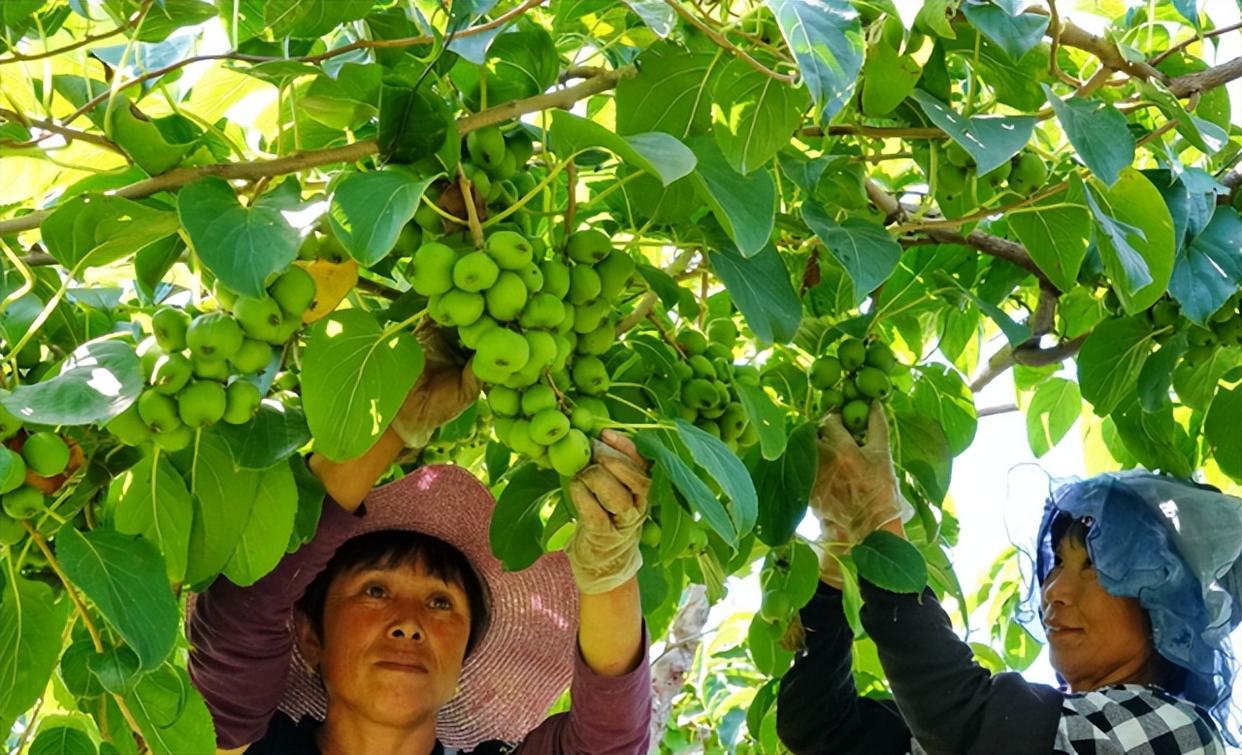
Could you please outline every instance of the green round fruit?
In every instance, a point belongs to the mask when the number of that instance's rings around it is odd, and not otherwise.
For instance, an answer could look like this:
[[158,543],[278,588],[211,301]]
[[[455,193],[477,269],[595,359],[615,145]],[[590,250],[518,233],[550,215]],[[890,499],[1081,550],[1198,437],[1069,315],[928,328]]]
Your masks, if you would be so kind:
[[0,546],[14,546],[20,543],[25,537],[27,532],[19,520],[8,515],[0,511]]
[[843,374],[841,361],[837,357],[829,356],[816,358],[812,364],[810,370],[810,381],[813,387],[819,390],[830,389],[839,382]]
[[471,324],[464,326],[458,328],[458,336],[462,343],[468,348],[473,349],[477,347],[478,339],[489,330],[493,328],[499,327],[496,321],[490,316],[483,315]]
[[44,494],[38,489],[28,486],[22,486],[4,495],[0,499],[4,512],[9,516],[15,519],[29,519],[43,512],[46,508],[46,500]]
[[837,356],[844,371],[853,372],[864,364],[866,356],[866,345],[862,340],[854,338],[848,338],[839,345],[837,352]]
[[300,318],[313,305],[317,287],[314,277],[303,268],[295,265],[279,276],[269,289],[269,293],[281,310],[291,316]]
[[529,241],[522,235],[514,231],[502,230],[493,233],[486,239],[485,250],[501,270],[518,271],[523,269],[532,262],[533,248]]
[[1045,163],[1037,154],[1030,152],[1022,152],[1013,162],[1013,168],[1009,177],[1009,183],[1011,188],[1020,193],[1028,193],[1042,186],[1048,177],[1048,169]]
[[558,408],[550,408],[539,412],[531,417],[528,431],[532,440],[541,445],[548,446],[562,439],[570,431],[570,420]]
[[722,437],[726,439],[736,439],[741,437],[749,422],[749,418],[743,406],[736,402],[729,402],[717,422],[721,429]]
[[579,305],[574,308],[572,327],[575,333],[580,334],[588,333],[597,329],[606,323],[611,315],[613,304],[609,301],[601,297],[585,304]]
[[179,308],[166,306],[157,310],[153,315],[151,321],[153,335],[164,352],[175,352],[186,348],[186,336],[191,320],[190,314]]
[[993,187],[997,187],[1008,179],[1012,169],[1012,165],[1010,161],[1006,161],[987,173],[980,176],[980,178],[990,183]]
[[150,439],[150,432],[146,424],[139,415],[136,401],[125,410],[103,426],[123,444],[131,446],[136,446]]
[[193,319],[187,331],[186,340],[188,347],[195,356],[205,359],[224,360],[230,357],[241,347],[244,337],[240,324],[231,316],[222,312],[214,312],[201,315]]
[[67,468],[70,458],[70,448],[61,437],[53,432],[41,431],[27,437],[22,448],[22,455],[28,468],[43,477],[51,477],[61,474]]
[[592,267],[584,264],[577,264],[570,269],[570,282],[568,294],[568,299],[571,304],[576,305],[585,304],[599,297],[601,290],[601,281],[599,276]]
[[496,282],[500,271],[495,261],[486,252],[476,251],[467,254],[458,259],[453,268],[453,283],[456,288],[471,293],[480,292],[490,287]]
[[527,289],[528,293],[535,293],[541,291],[544,286],[544,277],[541,268],[535,262],[530,262],[517,272]]
[[845,401],[843,394],[840,390],[830,389],[826,389],[821,392],[820,400],[821,410],[825,412],[839,408]]
[[183,424],[168,432],[162,433],[153,437],[153,442],[162,452],[173,453],[189,448],[194,439],[194,432],[187,426]]
[[1149,317],[1154,327],[1159,328],[1169,327],[1175,324],[1179,316],[1179,309],[1178,304],[1174,301],[1166,299],[1159,301],[1148,310]]
[[137,401],[138,411],[141,418],[151,432],[157,435],[174,430],[182,425],[177,409],[177,402],[172,398],[154,390],[147,390],[142,393]]
[[[487,392],[488,403],[495,414],[504,417],[516,417],[521,411],[522,395],[517,390],[500,385],[493,385]],[[555,395],[552,399],[555,403]]]
[[633,275],[635,264],[628,254],[620,251],[612,251],[593,267],[601,279],[601,297],[612,300],[619,296],[627,287]]
[[687,361],[693,373],[697,377],[709,380],[714,380],[718,377],[716,369],[711,360],[701,353],[690,357]]
[[228,361],[240,374],[250,374],[262,372],[269,366],[272,360],[273,353],[271,345],[263,341],[247,338],[239,349]]
[[865,365],[855,376],[855,384],[862,396],[877,399],[885,399],[891,392],[891,383],[886,373],[878,368]]
[[520,405],[521,413],[529,417],[545,411],[557,408],[558,402],[556,394],[551,387],[544,385],[534,385],[522,392],[520,398]]
[[485,291],[484,296],[487,313],[496,320],[502,322],[507,322],[517,319],[525,306],[528,298],[528,290],[518,273],[506,270],[499,274],[492,286]]
[[181,353],[175,352],[162,355],[157,361],[151,376],[150,383],[158,391],[166,395],[174,395],[185,386],[192,376],[193,366],[190,360]]
[[229,362],[223,359],[205,359],[193,356],[191,360],[194,378],[201,380],[214,380],[220,382],[226,381],[231,373]]
[[6,440],[14,436],[22,427],[22,423],[19,418],[12,414],[2,406],[0,406],[0,440]]
[[713,383],[706,379],[697,377],[686,381],[681,390],[681,401],[685,406],[698,411],[710,408],[717,402],[718,396]]
[[529,330],[524,333],[529,349],[529,357],[527,366],[532,366],[538,371],[542,371],[552,365],[556,358],[559,349],[557,337],[550,332],[538,330]]
[[565,477],[572,477],[587,466],[591,457],[590,441],[584,433],[576,429],[571,429],[565,436],[548,447],[547,454],[553,468],[561,475]]
[[616,342],[616,326],[611,322],[605,322],[596,329],[578,336],[575,348],[578,353],[586,355],[601,356]]
[[887,344],[877,341],[867,347],[864,363],[869,366],[877,368],[890,376],[895,370],[897,365],[895,357],[891,349]]
[[531,297],[519,318],[519,324],[525,328],[556,328],[566,317],[566,311],[565,306],[561,298],[546,291],[546,284],[545,291]]
[[491,125],[466,133],[466,147],[471,160],[477,164],[486,168],[491,169],[498,167],[503,160],[506,153],[506,147],[504,138],[499,126]]
[[22,456],[6,447],[0,446],[0,494],[6,494],[20,487],[25,482],[27,466]]
[[261,403],[262,395],[259,388],[254,384],[245,380],[237,380],[230,384],[225,391],[225,409],[221,417],[224,422],[235,425],[246,424],[255,415]]
[[[429,242],[422,245],[414,254],[412,271],[408,277],[411,287],[418,293],[424,296],[432,296],[448,292],[453,286],[453,272],[458,254],[451,248],[444,244],[436,242]],[[437,215],[437,225],[439,220]]]
[[682,347],[687,355],[693,356],[702,354],[708,349],[708,342],[706,337],[701,333],[695,330],[689,329],[683,329],[677,333],[675,339],[678,345]]
[[712,343],[721,345],[731,349],[735,346],[739,333],[736,325],[731,319],[725,318],[718,318],[710,322],[707,327],[707,337]]
[[640,536],[640,542],[643,546],[653,549],[658,547],[662,538],[662,530],[660,524],[653,519],[647,519],[643,525]]
[[866,429],[870,410],[869,404],[865,401],[856,399],[848,402],[841,409],[842,421],[845,427],[852,432],[860,432]]
[[566,254],[577,263],[594,264],[604,259],[612,250],[612,244],[610,238],[602,232],[595,229],[589,229],[572,233],[566,241]]
[[571,372],[574,385],[583,393],[595,396],[600,395],[607,391],[610,381],[606,367],[598,357],[588,356],[583,356],[575,360]]
[[474,359],[474,365],[483,367],[489,371],[510,375],[524,367],[529,358],[530,352],[528,343],[519,333],[500,327],[488,331],[479,338]]
[[856,400],[862,397],[861,393],[858,389],[855,381],[853,377],[848,377],[843,380],[840,386],[840,391],[844,401],[847,402]]
[[964,168],[973,164],[973,159],[965,149],[955,142],[951,142],[944,151],[944,156],[947,161],[955,166]]
[[193,383],[182,390],[177,396],[178,414],[183,423],[191,428],[202,428],[212,425],[221,420],[227,407],[226,390],[221,384],[213,381],[201,381]]
[[433,296],[428,305],[429,313],[437,322],[443,325],[453,327],[464,327],[476,322],[483,314],[485,307],[485,300],[482,294],[463,291],[458,289],[453,289],[438,297],[438,312],[435,304],[437,298]]
[[966,169],[947,162],[940,165],[936,174],[937,188],[938,192],[959,193],[965,189],[968,181],[968,173]]

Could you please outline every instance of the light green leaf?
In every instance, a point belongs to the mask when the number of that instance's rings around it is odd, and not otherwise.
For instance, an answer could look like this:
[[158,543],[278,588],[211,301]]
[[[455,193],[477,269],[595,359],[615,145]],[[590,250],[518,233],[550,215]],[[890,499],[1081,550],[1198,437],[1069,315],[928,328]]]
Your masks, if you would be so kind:
[[746,535],[754,527],[758,509],[758,499],[753,482],[746,468],[738,457],[720,440],[678,417],[675,423],[681,440],[689,450],[696,463],[704,469],[713,478],[730,501],[730,513],[740,537]]
[[828,252],[842,265],[853,284],[855,307],[891,275],[901,257],[901,247],[881,226],[855,218],[848,218],[841,224],[835,223],[819,205],[808,201],[802,205],[802,219],[823,243]]
[[770,244],[763,250],[748,260],[730,246],[721,246],[718,251],[709,251],[708,256],[713,270],[722,281],[757,338],[762,343],[788,343],[795,334],[802,315],[801,303],[793,289],[785,263],[775,247]]
[[743,176],[729,166],[717,145],[706,137],[699,137],[691,143],[697,161],[696,170],[693,176],[699,196],[712,211],[717,220],[737,246],[743,257],[752,257],[764,249],[770,239],[775,222],[776,190],[770,174],[765,171],[759,171]]
[[64,363],[58,375],[43,382],[18,386],[0,397],[0,404],[12,414],[31,424],[60,425],[82,425],[105,422],[121,413],[134,402],[143,389],[143,377],[138,358],[132,346],[116,339],[98,339],[86,343],[77,348]]
[[40,225],[40,231],[48,252],[67,269],[76,270],[109,264],[138,253],[176,233],[179,224],[174,212],[155,209],[118,196],[84,194],[72,198],[55,209]]
[[114,525],[119,532],[130,535],[141,535],[158,547],[165,561],[169,582],[180,583],[185,576],[193,517],[193,505],[183,479],[167,460],[146,456],[137,464],[112,481],[108,496],[110,505],[114,506]]
[[1228,135],[1220,126],[1189,113],[1182,105],[1179,99],[1170,92],[1164,85],[1154,81],[1139,81],[1138,86],[1144,97],[1155,102],[1166,117],[1177,122],[1177,131],[1203,153],[1214,154],[1222,149],[1228,142]]
[[1026,411],[1026,422],[1028,443],[1032,452],[1037,458],[1041,457],[1062,440],[1080,416],[1082,399],[1078,383],[1053,376],[1037,386]]
[[1134,393],[1142,366],[1152,351],[1154,340],[1152,329],[1145,316],[1139,315],[1105,321],[1096,327],[1084,343],[1077,357],[1078,380],[1083,398],[1091,403],[1097,416],[1105,416]]
[[664,132],[683,140],[707,131],[709,127],[712,86],[728,58],[722,51],[711,53],[690,51],[670,41],[659,41],[647,48],[637,59],[639,70],[637,76],[621,79],[616,88],[616,132],[622,135],[650,132]]
[[1089,169],[1108,186],[1115,184],[1121,173],[1134,162],[1135,140],[1128,130],[1126,118],[1111,104],[1098,100],[1073,97],[1063,101],[1047,85],[1043,85],[1045,95],[1061,123],[1071,143]]
[[956,456],[968,449],[974,440],[977,427],[977,415],[972,392],[959,373],[942,365],[932,364],[921,368],[918,372],[911,398],[914,409],[925,416],[939,421],[949,445],[950,452]]
[[852,556],[860,577],[885,590],[898,593],[921,593],[927,582],[926,564],[921,553],[912,544],[890,532],[880,530],[872,533],[851,551]]
[[712,529],[730,546],[736,546],[739,538],[738,531],[729,513],[717,497],[680,457],[660,441],[656,432],[644,430],[633,436],[638,449],[643,456],[662,468],[682,496]]
[[[290,192],[278,190],[265,195],[248,208],[240,204],[231,186],[223,179],[207,177],[183,187],[178,194],[178,214],[200,259],[228,288],[242,295],[257,297],[264,295],[268,278],[286,269],[295,259],[301,235],[286,219],[284,212],[290,209]],[[285,185],[297,188],[295,181],[287,181]]]
[[806,92],[779,82],[759,72],[739,58],[731,58],[721,70],[712,90],[711,106],[713,131],[717,145],[730,166],[740,174],[746,175],[766,164],[785,145],[800,123],[803,113],[809,103]]
[[864,43],[858,14],[847,0],[766,0],[766,5],[774,14],[789,48],[798,64],[802,75],[823,122],[831,120],[847,103],[858,80],[864,57]]
[[166,576],[166,568],[158,551],[147,540],[113,531],[99,529],[84,533],[66,526],[60,530],[56,540],[56,556],[63,570],[79,590],[86,595],[138,656],[144,669],[155,669],[169,656],[176,642],[179,624],[179,612]]
[[38,734],[31,744],[27,755],[95,755],[98,751],[94,743],[88,735],[79,729],[66,726],[59,726],[47,727],[40,725]]
[[232,555],[251,514],[255,501],[259,478],[258,472],[236,468],[225,442],[213,430],[202,434],[197,444],[197,453],[188,459],[189,468],[183,471],[183,478],[190,482],[195,508],[186,578],[188,584],[197,585],[209,580],[223,569]]
[[17,577],[0,580],[0,719],[11,721],[28,710],[42,694],[57,663],[64,631],[71,604],[66,598],[56,601],[50,588],[44,584]]
[[439,175],[419,177],[400,166],[381,171],[348,174],[336,187],[332,195],[328,216],[333,232],[356,261],[364,267],[370,267],[386,257],[392,250],[404,225],[412,219],[425,190]]
[[1066,189],[1006,215],[1010,227],[1025,247],[1040,270],[1062,291],[1070,291],[1077,283],[1077,276],[1085,257],[1091,230],[1090,215],[1084,199],[1082,182],[1075,175]]
[[911,55],[899,55],[895,49],[881,41],[870,46],[863,70],[861,105],[863,113],[870,117],[882,117],[889,114],[910,94],[922,73],[922,69]]
[[317,323],[312,330],[303,356],[302,371],[302,393],[307,422],[314,438],[316,450],[332,460],[342,461],[357,457],[371,447],[390,423],[423,367],[422,350],[412,336],[404,332],[387,333],[368,312],[354,309],[337,311]]
[[761,503],[756,523],[756,534],[761,541],[770,546],[779,546],[789,541],[804,518],[818,463],[817,432],[815,425],[808,422],[800,425],[791,432],[783,453],[777,460],[768,460],[760,456],[757,450],[752,450],[746,459]]
[[183,669],[165,664],[155,671],[142,677],[134,689],[125,696],[125,700],[150,750],[157,753],[209,753],[215,751],[216,741],[211,715],[202,697]]
[[652,132],[621,137],[600,124],[558,109],[551,116],[550,136],[553,150],[563,157],[585,149],[596,147],[611,151],[627,163],[645,171],[658,178],[665,187],[694,170],[696,161],[694,153],[677,139],[664,133]]
[[1013,60],[1018,60],[1039,43],[1049,23],[1048,16],[1020,12],[1025,3],[1015,3],[1008,0],[966,0],[961,9],[967,20],[977,29],[994,42]]
[[235,584],[243,587],[251,585],[272,570],[284,555],[292,533],[298,506],[298,492],[290,466],[282,460],[260,474],[251,513],[232,555],[223,570],[224,575]]
[[483,75],[486,74],[486,108],[543,93],[555,84],[559,71],[559,61],[555,42],[546,30],[536,25],[524,31],[511,31],[499,35],[488,48],[486,65],[480,66],[465,60],[458,61],[451,71],[450,77],[460,90],[468,107],[474,111],[483,109]]
[[1131,314],[1147,309],[1164,294],[1170,282],[1175,258],[1174,228],[1171,214],[1160,193],[1143,174],[1128,167],[1111,189],[1103,190],[1089,184],[1086,199],[1095,219],[1096,241],[1107,272],[1126,312]]
[[785,432],[785,413],[777,406],[763,389],[755,385],[734,382],[734,387],[747,414],[758,435],[761,452],[764,459],[776,459],[784,452],[787,439]]
[[1222,389],[1218,392],[1209,409],[1204,427],[1205,437],[1212,446],[1215,460],[1222,471],[1237,482],[1242,483],[1242,433],[1238,433],[1238,418],[1242,416],[1242,385],[1229,389]]
[[299,38],[313,38],[325,35],[347,22],[362,18],[371,10],[371,0],[268,0],[264,6],[264,19],[276,38],[288,36]]
[[975,159],[978,174],[985,174],[996,168],[1016,154],[1027,144],[1034,130],[1036,119],[1029,116],[978,116],[967,118],[957,113],[928,93],[916,89],[910,95],[919,103],[930,120],[945,132]]

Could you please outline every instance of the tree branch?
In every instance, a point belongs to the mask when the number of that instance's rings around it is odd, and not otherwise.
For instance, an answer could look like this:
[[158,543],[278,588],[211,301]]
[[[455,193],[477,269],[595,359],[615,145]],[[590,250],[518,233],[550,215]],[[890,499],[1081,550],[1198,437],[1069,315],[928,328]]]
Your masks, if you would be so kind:
[[[826,131],[826,135],[832,136],[845,135],[858,135],[876,138],[937,139],[945,139],[949,138],[947,133],[938,128],[932,127],[879,127],[860,125],[842,124],[829,126]],[[816,126],[799,129],[800,136],[820,137],[825,135],[825,128]]]
[[[165,173],[115,190],[112,195],[135,199],[178,188],[200,178],[214,176],[228,180],[239,179],[250,180],[293,173],[330,164],[354,162],[378,153],[378,144],[374,138],[339,147],[304,152],[270,160],[216,164],[176,168]],[[614,87],[619,80],[637,73],[632,65],[603,74],[566,89],[510,102],[458,120],[457,129],[462,134],[525,114],[555,107],[563,107],[591,95]],[[37,227],[53,211],[49,209],[30,213],[13,219],[0,221],[0,236]]]
[[134,26],[136,22],[146,14],[154,0],[147,0],[144,4],[126,23],[106,32],[87,36],[82,39],[62,47],[37,53],[26,55],[17,52],[7,58],[0,59],[0,65],[11,63],[39,60],[69,52],[94,43],[123,33]]
[[1157,65],[1168,57],[1184,49],[1197,41],[1201,41],[1234,31],[1242,29],[1242,22],[1216,29],[1201,35],[1197,34],[1188,39],[1169,48],[1153,57],[1149,62],[1153,65]]
[[1196,93],[1200,93],[1242,77],[1242,57],[1237,57],[1230,61],[1207,69],[1203,71],[1181,75],[1169,82],[1168,88],[1177,97],[1184,98]]
[[987,365],[972,381],[970,385],[972,392],[978,393],[997,377],[1016,364],[1037,367],[1059,363],[1077,353],[1088,336],[1084,335],[1077,338],[1046,348],[1024,345],[1014,348],[1007,345],[990,358]]
[[797,74],[783,74],[769,68],[750,55],[746,51],[735,45],[721,33],[700,19],[688,10],[677,0],[665,0],[666,4],[672,8],[678,15],[707,36],[719,46],[738,58],[757,71],[778,81],[788,84],[793,84],[797,79]]
[[[45,131],[61,135],[67,140],[77,140],[95,144],[120,154],[126,154],[117,145],[104,136],[74,129],[68,128],[48,119],[33,118],[4,108],[0,108],[0,117],[15,122],[36,127]],[[10,146],[19,148],[27,146],[33,146],[33,141],[27,144],[11,144]]]

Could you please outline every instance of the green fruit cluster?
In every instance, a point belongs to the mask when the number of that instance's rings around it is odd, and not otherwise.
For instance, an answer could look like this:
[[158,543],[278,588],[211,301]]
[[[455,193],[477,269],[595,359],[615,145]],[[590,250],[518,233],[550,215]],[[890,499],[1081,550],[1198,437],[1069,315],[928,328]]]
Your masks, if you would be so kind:
[[[1210,360],[1218,348],[1242,346],[1242,292],[1234,294],[1227,302],[1210,317],[1206,327],[1194,326],[1188,330],[1188,347],[1183,359],[1189,366],[1197,366]],[[1160,304],[1152,306],[1153,311]]]
[[843,424],[860,443],[864,441],[872,401],[884,401],[892,392],[892,377],[898,366],[892,351],[887,344],[874,340],[869,342],[855,338],[847,338],[837,345],[834,353],[827,353],[815,359],[810,365],[808,379],[811,386],[820,392],[820,411],[825,412],[839,412]]
[[138,445],[149,441],[166,451],[182,450],[193,440],[193,431],[222,421],[232,424],[246,424],[258,409],[263,393],[250,377],[266,371],[279,356],[279,350],[301,330],[303,314],[312,306],[317,288],[312,275],[294,265],[273,281],[262,298],[239,296],[218,284],[214,291],[220,309],[195,315],[180,308],[164,305],[151,316],[151,335],[138,349],[148,387],[132,405],[104,426],[123,444]]
[[1030,151],[1021,151],[1007,162],[984,174],[977,174],[973,158],[957,143],[950,143],[942,152],[936,168],[935,179],[937,196],[942,202],[953,203],[970,193],[976,201],[981,203],[1006,190],[1012,191],[1021,195],[1029,195],[1044,185],[1048,177],[1048,166],[1040,156]]
[[455,328],[463,345],[474,352],[472,370],[486,385],[498,439],[516,451],[571,477],[589,460],[588,434],[596,431],[607,416],[596,399],[608,390],[611,377],[600,358],[616,341],[616,314],[613,302],[629,283],[635,265],[627,254],[613,250],[610,238],[598,230],[583,230],[567,237],[564,254],[549,255],[541,239],[530,239],[513,230],[497,230],[485,238],[483,249],[457,249],[437,241],[425,243],[414,254],[409,280],[415,291],[428,297],[428,314],[438,325]]
[[[71,457],[71,450],[67,442],[57,434],[48,430],[28,433],[21,441],[20,452],[0,444],[0,547],[16,545],[26,537],[26,531],[20,521],[34,518],[46,510],[49,501],[43,490],[27,483],[28,473],[49,479],[67,473]],[[20,422],[0,407],[0,420],[9,439],[15,433],[14,426],[20,429]]]

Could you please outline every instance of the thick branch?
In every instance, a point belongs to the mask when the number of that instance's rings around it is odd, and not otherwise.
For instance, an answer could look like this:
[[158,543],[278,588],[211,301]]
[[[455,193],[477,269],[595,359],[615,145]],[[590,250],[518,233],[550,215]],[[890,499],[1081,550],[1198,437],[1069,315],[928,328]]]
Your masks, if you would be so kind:
[[1193,94],[1203,92],[1242,77],[1242,57],[1238,57],[1223,64],[1212,67],[1200,72],[1185,74],[1174,79],[1169,84],[1169,89],[1176,96],[1180,98],[1188,97]]
[[1045,285],[1051,286],[1051,283],[1034,262],[1023,245],[1004,238],[975,230],[964,236],[957,232],[932,229],[927,234],[941,243],[953,243],[965,245],[1008,262],[1031,272]]
[[[1047,33],[1050,37],[1055,34],[1060,45],[1071,47],[1091,53],[1106,67],[1125,72],[1140,79],[1152,79],[1167,83],[1169,78],[1147,62],[1131,62],[1124,57],[1116,46],[1104,38],[1093,34],[1062,17],[1059,35],[1050,23]],[[1028,12],[1048,14],[1043,8],[1032,8]]]
[[[216,164],[192,167],[182,167],[118,189],[112,195],[135,199],[178,188],[202,177],[213,176],[226,179],[256,180],[260,178],[287,174],[332,164],[353,162],[378,153],[378,144],[373,138],[340,147],[304,152],[271,160]],[[593,94],[613,88],[620,79],[636,73],[631,65],[598,76],[566,89],[511,102],[458,120],[457,129],[462,134],[525,114],[555,107],[564,107]],[[0,236],[37,227],[52,211],[44,210],[0,222]]]
[[986,367],[972,380],[971,387],[972,392],[979,392],[997,377],[1016,364],[1037,367],[1060,363],[1078,352],[1088,336],[1084,335],[1077,338],[1046,348],[1030,345],[1023,345],[1016,348],[1005,346],[990,358]]

